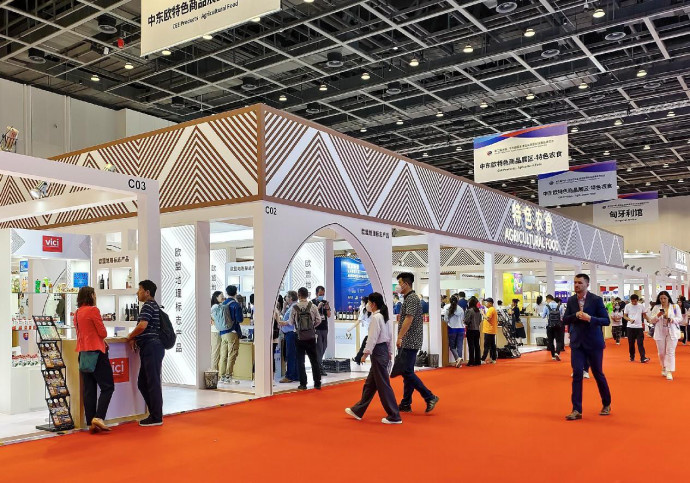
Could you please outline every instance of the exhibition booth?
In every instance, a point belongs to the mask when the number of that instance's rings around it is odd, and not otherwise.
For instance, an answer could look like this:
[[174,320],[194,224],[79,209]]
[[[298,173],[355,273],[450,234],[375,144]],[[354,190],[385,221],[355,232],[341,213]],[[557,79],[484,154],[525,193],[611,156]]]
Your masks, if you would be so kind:
[[[254,296],[254,304],[246,314],[237,372],[241,384],[220,389],[264,396],[292,388],[277,383],[282,364],[273,372],[272,316],[277,296],[306,285],[312,292],[318,284],[326,287],[326,298],[335,310],[329,321],[327,357],[345,359],[352,356],[364,335],[359,327],[349,331],[361,296],[371,290],[382,293],[391,308],[395,274],[413,268],[419,275],[415,289],[430,299],[423,351],[441,355],[445,347],[439,295],[460,290],[506,300],[505,284],[516,282],[505,275],[522,273],[523,305],[531,304],[537,293],[569,292],[572,274],[585,269],[596,280],[597,271],[623,272],[623,239],[613,233],[563,217],[559,214],[271,108],[259,104],[62,156],[48,163],[55,166],[67,165],[94,173],[110,162],[123,175],[105,174],[124,178],[135,176],[155,179],[160,185],[160,256],[157,260],[161,304],[165,306],[178,333],[176,347],[165,354],[163,380],[170,387],[206,387],[205,373],[211,368],[210,293],[235,283],[244,299]],[[72,269],[89,272],[99,291],[99,308],[111,317],[113,336],[132,330],[127,315],[131,305],[129,285],[153,271],[142,270],[142,249],[158,249],[141,231],[141,210],[154,211],[138,202],[117,200],[108,213],[81,209],[71,218],[22,217],[22,229],[47,229],[91,237],[90,267]],[[346,377],[324,378],[324,383],[366,375],[366,368],[352,368]],[[26,275],[29,286],[40,275]],[[567,282],[559,284],[561,271]]]

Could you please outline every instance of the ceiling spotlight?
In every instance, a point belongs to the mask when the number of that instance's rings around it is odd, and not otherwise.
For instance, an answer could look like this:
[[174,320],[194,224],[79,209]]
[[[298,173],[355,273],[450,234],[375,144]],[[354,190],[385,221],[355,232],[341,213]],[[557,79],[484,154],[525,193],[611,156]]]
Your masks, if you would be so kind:
[[680,179],[679,178],[678,183],[684,183],[684,179]]
[[361,74],[361,79],[366,81],[370,79],[370,74],[366,71]]
[[100,80],[99,76],[96,74],[92,74],[90,78],[92,82],[99,82]]
[[541,57],[546,58],[551,58],[555,57],[559,55],[561,51],[558,42],[551,42],[542,45]]
[[307,105],[306,112],[309,114],[316,114],[320,112],[320,107],[318,103],[310,103]]
[[632,172],[633,170],[633,168],[631,167],[629,167],[625,170],[628,172]]
[[662,168],[668,168],[669,166],[669,164],[668,163],[664,163],[662,166],[664,167]]
[[124,65],[124,67],[126,70],[130,70],[134,69],[134,65],[130,62],[126,62]]
[[456,146],[456,149],[455,150],[459,152],[460,151],[462,151],[462,147],[460,146]]
[[469,170],[468,173],[470,175],[474,174],[473,173],[473,170]]
[[416,57],[415,57],[410,60],[409,65],[412,67],[418,67],[420,62],[419,61]]
[[326,66],[330,68],[338,68],[343,66],[343,56],[341,52],[337,51],[327,53],[327,59]]
[[584,202],[580,205],[582,206],[586,206],[586,203]]
[[534,29],[532,28],[527,28],[524,33],[524,37],[528,37],[527,38],[533,37],[536,33]]
[[595,18],[601,18],[605,16],[606,15],[605,11],[601,8],[597,8],[593,13],[592,16]]
[[675,114],[673,110],[672,110],[667,113],[667,117],[675,117]]
[[106,15],[102,15],[98,17],[98,28],[101,32],[109,34],[114,34],[117,32],[116,19]]
[[468,54],[473,52],[474,49],[473,48],[471,44],[466,44],[466,45],[463,49],[463,53],[464,53]]
[[279,101],[282,102],[288,101],[287,100],[287,96],[285,94],[281,94],[279,97]]
[[582,90],[587,89],[589,87],[587,83],[583,81],[579,84],[578,88]]
[[205,40],[212,40],[213,38],[214,37],[210,34],[206,34],[202,36],[202,39]]
[[623,25],[608,28],[606,32],[605,39],[609,41],[618,41],[623,39],[626,35]]
[[619,126],[623,124],[623,121],[620,119],[616,119],[614,123],[615,126]]
[[533,199],[537,197],[533,194],[531,194],[530,197],[531,198]]
[[603,155],[605,156],[609,156],[610,154],[611,153],[607,150],[605,151],[604,151]]
[[644,145],[643,150],[649,150],[651,149],[649,144],[645,144],[647,145]]
[[171,100],[170,106],[175,109],[183,109],[185,106],[184,100],[182,97],[178,96],[174,96]]
[[422,156],[425,158],[429,156],[430,155],[426,152],[424,152]]
[[505,188],[507,187],[507,184],[506,183],[502,183],[502,187]]
[[404,121],[402,119],[398,119],[396,122],[396,125],[400,125],[399,126],[404,124]]
[[535,179],[531,179],[530,182],[530,184],[534,184],[536,183]]
[[173,53],[168,49],[165,49],[161,51],[161,54],[164,56],[169,56]]
[[637,72],[636,76],[639,78],[644,77],[647,75],[647,71],[643,68],[640,68]]
[[529,92],[526,97],[527,100],[532,100],[536,97],[534,93],[530,92]]
[[651,182],[647,182],[646,181],[645,186],[651,186]]
[[440,118],[444,117],[444,113],[441,111],[439,111],[436,113],[436,117],[439,118]]
[[115,165],[107,161],[103,168],[103,171],[113,172],[117,172]]
[[249,76],[241,78],[242,83],[241,85],[241,89],[247,91],[252,91],[258,88],[259,86],[258,80],[256,78]]
[[41,181],[36,185],[37,186],[30,191],[31,196],[35,199],[40,199],[47,196],[47,192],[50,185],[50,183],[46,181]]
[[319,91],[324,92],[328,90],[328,88],[326,84],[321,84],[319,87]]
[[579,128],[576,126],[575,126],[571,128],[571,132],[574,133],[575,133],[579,132]]
[[400,82],[395,81],[390,83],[389,83],[386,88],[386,94],[391,95],[396,95],[401,93],[402,91],[402,87]]
[[260,17],[255,17],[251,19],[251,22],[257,23],[261,22],[261,17],[259,16]]
[[507,14],[517,9],[517,3],[513,1],[501,1],[497,4],[496,8],[496,12],[500,14]]
[[667,198],[669,196],[665,194],[664,193],[663,198]]
[[484,109],[489,107],[488,103],[486,101],[482,101],[480,104],[480,108]]
[[43,64],[46,62],[45,53],[42,51],[38,49],[34,48],[30,48],[28,52],[28,57],[30,62],[34,64]]
[[367,128],[366,127],[362,127],[361,129],[360,127],[360,131],[361,133],[365,133],[367,132]]

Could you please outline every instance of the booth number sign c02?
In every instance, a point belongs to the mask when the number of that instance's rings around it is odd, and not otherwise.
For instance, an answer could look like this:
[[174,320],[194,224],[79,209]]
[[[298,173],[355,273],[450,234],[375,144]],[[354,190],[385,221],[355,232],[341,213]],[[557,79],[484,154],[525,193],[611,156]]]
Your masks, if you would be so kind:
[[266,206],[265,209],[265,213],[269,215],[277,216],[277,207],[271,206]]
[[129,188],[138,190],[143,191],[147,190],[146,189],[146,182],[141,180],[138,180],[131,178],[128,180],[128,184]]

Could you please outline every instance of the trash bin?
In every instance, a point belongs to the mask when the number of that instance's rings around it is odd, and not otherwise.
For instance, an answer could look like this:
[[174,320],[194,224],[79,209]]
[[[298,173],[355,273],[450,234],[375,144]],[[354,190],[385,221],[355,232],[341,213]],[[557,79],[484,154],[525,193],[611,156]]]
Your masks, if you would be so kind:
[[214,370],[204,372],[205,386],[206,389],[217,389],[218,382],[219,378],[219,372]]

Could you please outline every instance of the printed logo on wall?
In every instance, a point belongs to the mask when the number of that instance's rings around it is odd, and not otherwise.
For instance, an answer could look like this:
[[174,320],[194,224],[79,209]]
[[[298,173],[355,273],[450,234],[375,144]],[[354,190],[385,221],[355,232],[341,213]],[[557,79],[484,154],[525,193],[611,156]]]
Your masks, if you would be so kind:
[[609,225],[643,223],[655,223],[658,219],[658,191],[648,191],[639,193],[619,195],[618,199],[593,205],[593,220],[595,225]]
[[29,268],[29,264],[28,260],[21,260],[19,264],[20,270],[20,272],[28,272]]
[[141,2],[141,57],[178,44],[197,39],[206,34],[220,30],[224,30],[252,19],[280,10],[281,4],[280,0],[147,0]]
[[42,237],[43,241],[43,252],[51,252],[62,253],[62,237],[54,236],[47,236],[45,235]]
[[578,166],[570,166],[570,170],[538,175],[539,201],[540,206],[552,206],[577,203],[605,201],[616,199],[618,195],[616,174],[617,170],[616,161],[596,163]]
[[474,170],[475,182],[481,183],[536,175],[547,172],[562,171],[567,171],[569,166],[568,136],[566,123],[541,126],[500,134],[495,134],[479,137],[474,140]]
[[129,374],[129,358],[111,358],[110,361],[113,373],[113,377],[114,383],[120,383],[129,382],[130,379]]
[[518,244],[529,248],[554,252],[560,252],[560,244],[555,234],[553,220],[551,213],[543,210],[533,208],[527,204],[523,204],[514,199],[511,204],[512,226],[507,226],[504,231],[504,241],[507,243]]

